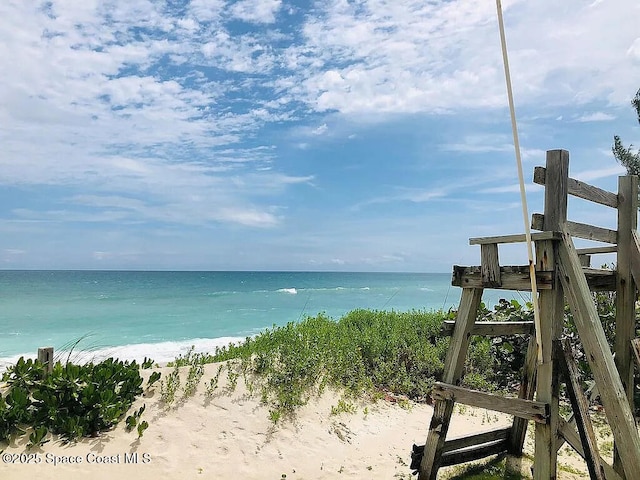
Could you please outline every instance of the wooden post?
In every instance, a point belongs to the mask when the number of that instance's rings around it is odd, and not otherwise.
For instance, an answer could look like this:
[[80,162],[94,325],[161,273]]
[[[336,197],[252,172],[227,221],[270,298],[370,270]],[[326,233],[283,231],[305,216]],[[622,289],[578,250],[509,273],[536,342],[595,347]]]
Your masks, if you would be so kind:
[[[616,294],[616,329],[614,350],[616,366],[630,405],[633,409],[634,381],[634,371],[631,351],[628,344],[635,336],[635,311],[636,289],[631,272],[632,250],[634,240],[633,233],[637,228],[638,196],[638,176],[621,176],[618,183],[618,240]],[[614,444],[614,470],[624,478],[624,471],[618,453],[617,445]]]
[[481,269],[483,286],[489,288],[501,286],[501,276],[498,253],[498,244],[481,244]]
[[[458,384],[465,363],[471,330],[475,322],[482,296],[483,288],[465,288],[462,293],[454,330],[444,364],[443,383],[454,385]],[[435,404],[418,476],[418,480],[435,480],[442,458],[442,453],[452,414],[454,404],[454,400],[437,400]]]
[[[535,424],[535,433],[534,480],[546,480],[556,478],[557,454],[556,448],[559,412],[559,387],[554,364],[553,341],[560,338],[564,311],[564,299],[563,290],[558,279],[556,242],[550,241],[536,242],[536,271],[554,271],[554,290],[540,291],[539,298],[541,325],[541,335],[542,363],[538,365],[537,380],[537,401],[548,403],[550,407],[550,420],[548,424]],[[569,152],[564,150],[552,150],[547,152],[546,163],[546,179],[543,230],[548,231],[562,231],[567,219],[568,187]]]
[[635,338],[637,339],[633,339],[631,343],[632,349],[634,353],[637,365],[640,367],[640,338]]
[[[535,387],[537,366],[537,345],[535,335],[531,335],[528,344],[525,363],[523,370],[522,380],[520,386],[518,398],[529,400],[533,400],[535,391]],[[514,417],[511,434],[509,438],[509,453],[513,455],[521,456],[523,451],[528,423],[526,419]]]
[[53,369],[53,351],[54,351],[53,347],[43,347],[38,349],[38,356],[37,361],[45,365],[47,374],[51,373]]

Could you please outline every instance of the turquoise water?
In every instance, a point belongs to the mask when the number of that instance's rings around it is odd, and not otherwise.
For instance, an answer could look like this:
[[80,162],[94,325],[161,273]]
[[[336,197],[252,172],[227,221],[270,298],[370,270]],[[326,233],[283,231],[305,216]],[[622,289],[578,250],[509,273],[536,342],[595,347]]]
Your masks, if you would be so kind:
[[[268,327],[280,325],[322,312],[335,319],[356,308],[405,310],[418,309],[434,310],[456,308],[461,290],[450,286],[450,274],[426,273],[231,272],[147,272],[125,271],[0,271],[0,366],[24,354],[33,356],[39,347],[52,345],[57,353],[69,349],[70,343],[81,340],[72,352],[74,359],[95,359],[110,355],[141,360],[145,355],[161,362],[170,360],[193,345],[200,351],[211,351],[217,346],[253,335]],[[492,306],[500,295],[495,293],[485,296],[485,302]]]

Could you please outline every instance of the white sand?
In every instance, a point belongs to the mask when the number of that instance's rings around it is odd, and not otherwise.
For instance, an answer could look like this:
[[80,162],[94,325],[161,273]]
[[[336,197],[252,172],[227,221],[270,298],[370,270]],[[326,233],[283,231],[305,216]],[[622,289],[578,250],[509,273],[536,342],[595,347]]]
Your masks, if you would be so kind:
[[[98,438],[83,440],[67,446],[56,440],[47,443],[40,449],[26,450],[26,437],[5,448],[3,459],[14,460],[24,453],[34,463],[24,464],[19,461],[0,464],[0,479],[163,479],[216,479],[295,480],[348,479],[412,479],[409,466],[412,443],[424,444],[433,408],[426,405],[411,404],[410,408],[403,408],[396,403],[382,400],[372,405],[357,405],[356,413],[331,415],[331,407],[337,405],[340,396],[329,392],[300,409],[294,421],[284,421],[275,426],[270,422],[268,407],[260,404],[259,398],[249,396],[241,379],[234,393],[224,395],[225,378],[223,373],[216,397],[208,400],[205,395],[205,383],[216,374],[217,366],[208,364],[196,395],[167,410],[161,403],[159,381],[154,392],[138,401],[133,408],[146,404],[146,410],[142,417],[151,424],[139,441],[136,432],[126,432],[123,423]],[[511,424],[509,416],[464,407],[456,408],[448,438]],[[559,478],[575,478],[561,471]],[[163,368],[163,377],[172,369]]]

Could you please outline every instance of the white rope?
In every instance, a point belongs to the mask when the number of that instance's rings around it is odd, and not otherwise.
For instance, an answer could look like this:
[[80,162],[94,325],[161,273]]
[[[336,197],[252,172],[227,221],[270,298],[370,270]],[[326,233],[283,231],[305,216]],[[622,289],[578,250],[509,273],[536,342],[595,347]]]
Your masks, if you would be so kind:
[[523,217],[525,229],[525,236],[527,245],[528,253],[534,315],[535,332],[537,345],[537,355],[538,363],[542,363],[541,334],[541,326],[534,258],[526,196],[517,126],[511,81],[503,19],[501,1],[496,0],[499,27],[501,40],[502,52],[512,128],[518,173]]

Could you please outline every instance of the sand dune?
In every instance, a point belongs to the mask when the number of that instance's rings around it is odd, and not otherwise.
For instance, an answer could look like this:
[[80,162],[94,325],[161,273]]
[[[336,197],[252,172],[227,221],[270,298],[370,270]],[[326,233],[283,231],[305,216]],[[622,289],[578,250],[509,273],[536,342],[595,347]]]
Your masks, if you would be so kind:
[[[424,443],[432,411],[429,405],[410,404],[408,408],[392,401],[382,400],[374,404],[355,404],[355,413],[331,414],[332,406],[336,406],[341,396],[330,391],[312,400],[298,412],[295,419],[282,421],[276,427],[269,419],[269,409],[248,393],[241,380],[233,393],[225,393],[224,374],[217,394],[212,398],[206,398],[204,383],[215,375],[216,365],[207,365],[203,379],[195,395],[168,409],[161,403],[159,386],[137,402],[133,408],[146,404],[146,410],[142,417],[151,424],[140,440],[135,432],[126,432],[123,424],[97,438],[83,440],[67,446],[54,439],[39,449],[26,450],[27,439],[21,439],[5,448],[0,474],[3,479],[37,478],[42,479],[200,479],[204,478],[262,480],[314,480],[344,478],[361,479],[410,479],[410,450],[413,443]],[[457,410],[450,431],[452,436],[508,425],[511,418],[500,414],[472,409]],[[567,475],[558,478],[573,478]]]

